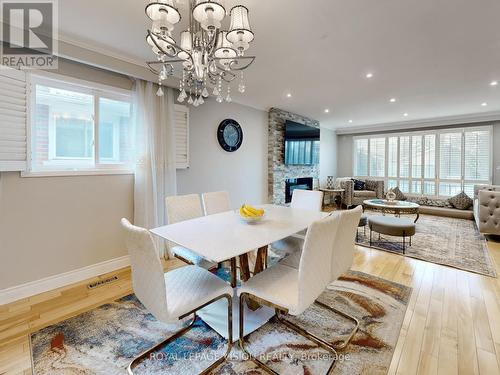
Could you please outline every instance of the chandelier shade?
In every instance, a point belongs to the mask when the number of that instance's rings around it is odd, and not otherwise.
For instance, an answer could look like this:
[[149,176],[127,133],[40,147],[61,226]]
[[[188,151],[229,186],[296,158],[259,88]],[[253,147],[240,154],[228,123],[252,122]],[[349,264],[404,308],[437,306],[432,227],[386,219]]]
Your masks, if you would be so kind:
[[184,60],[188,60],[190,56],[189,53],[191,53],[192,49],[193,39],[192,41],[192,36],[191,31],[188,30],[181,32],[180,46],[182,50],[178,53],[178,57]]
[[227,59],[228,58],[233,58],[237,56],[237,53],[232,46],[232,44],[226,39],[227,31],[220,31],[217,38],[216,49],[214,53],[215,57]]
[[240,45],[242,46],[251,42],[254,38],[254,34],[251,29],[248,16],[248,8],[241,5],[239,5],[232,8],[230,14],[231,19],[230,23],[230,27],[227,36],[228,40],[235,45]]
[[178,10],[174,4],[174,0],[151,0],[146,7],[146,13],[149,18],[153,21],[163,20],[165,22],[171,25],[171,27],[179,22],[181,18],[181,16]]
[[197,0],[192,12],[194,19],[199,22],[203,29],[210,31],[214,30],[221,27],[221,22],[224,18],[226,14],[225,9],[220,0]]

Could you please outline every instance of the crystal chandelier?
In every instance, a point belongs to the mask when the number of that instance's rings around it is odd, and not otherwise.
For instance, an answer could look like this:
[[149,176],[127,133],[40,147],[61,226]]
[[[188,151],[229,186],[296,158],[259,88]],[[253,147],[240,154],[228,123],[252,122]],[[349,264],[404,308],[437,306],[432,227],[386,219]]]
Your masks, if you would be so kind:
[[209,88],[213,87],[212,93],[220,104],[224,101],[231,102],[231,92],[230,83],[239,78],[238,92],[244,93],[245,89],[243,71],[253,63],[255,56],[246,56],[245,52],[254,38],[249,22],[248,10],[245,6],[239,5],[233,7],[230,12],[230,24],[228,30],[222,30],[222,22],[226,15],[226,11],[221,0],[189,0],[189,25],[187,29],[179,33],[179,43],[173,38],[172,33],[176,24],[181,20],[181,15],[176,4],[175,0],[151,0],[145,9],[146,15],[152,20],[152,27],[148,30],[146,40],[158,60],[147,62],[149,69],[158,76],[159,88],[157,92],[158,97],[163,95],[162,85],[164,80],[174,75],[176,69],[182,70],[179,89],[178,102],[185,102],[197,106],[204,103],[204,98],[209,97]]

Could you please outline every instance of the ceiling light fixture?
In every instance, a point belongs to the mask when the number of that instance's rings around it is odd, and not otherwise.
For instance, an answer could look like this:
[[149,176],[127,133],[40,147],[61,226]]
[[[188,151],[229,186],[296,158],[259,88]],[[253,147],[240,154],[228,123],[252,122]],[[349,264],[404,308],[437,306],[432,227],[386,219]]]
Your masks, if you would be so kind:
[[325,109],[324,111],[325,113],[329,113],[329,109]]
[[495,80],[495,81],[490,82],[490,86],[497,86],[498,85],[498,81]]
[[373,73],[367,73],[365,77],[369,79],[373,77]]
[[353,119],[352,121],[351,119],[347,122],[352,123],[353,123]]
[[396,98],[391,98],[389,101],[392,103],[396,102]]
[[481,106],[486,107],[487,105],[486,101],[485,103],[484,101],[481,105]]
[[292,94],[291,93],[287,93],[286,95],[288,98],[292,97]]
[[[228,30],[221,30],[221,23],[225,18],[227,13],[222,0],[188,0],[188,28],[179,34],[179,45],[171,35],[175,25],[181,20],[181,15],[174,0],[150,0],[145,10],[146,14],[152,22],[152,27],[147,32],[146,40],[157,57],[156,61],[146,62],[152,72],[158,75],[159,88],[157,92],[158,97],[163,95],[162,84],[167,78],[174,75],[174,66],[179,68],[182,73],[177,101],[182,102],[187,99],[188,103],[197,106],[204,103],[204,99],[209,96],[208,85],[214,86],[213,95],[217,97],[217,102],[231,101],[230,84],[239,75],[238,91],[242,93],[246,90],[243,78],[243,71],[253,63],[255,56],[246,56],[245,52],[249,47],[254,38],[254,34],[251,29],[248,16],[249,11],[245,6],[239,5],[234,6],[229,13],[230,17],[230,25]],[[226,84],[226,92],[224,96],[223,84]]]
[[410,115],[408,113],[404,113],[403,115],[404,117],[408,117]]

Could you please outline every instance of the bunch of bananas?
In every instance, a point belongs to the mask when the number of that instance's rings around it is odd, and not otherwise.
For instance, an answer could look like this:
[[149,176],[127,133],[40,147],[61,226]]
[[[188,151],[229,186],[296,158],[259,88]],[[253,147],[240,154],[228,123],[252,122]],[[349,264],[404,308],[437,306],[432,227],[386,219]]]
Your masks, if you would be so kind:
[[259,218],[263,216],[265,212],[263,209],[258,209],[246,204],[244,204],[240,207],[239,211],[240,215],[244,218]]

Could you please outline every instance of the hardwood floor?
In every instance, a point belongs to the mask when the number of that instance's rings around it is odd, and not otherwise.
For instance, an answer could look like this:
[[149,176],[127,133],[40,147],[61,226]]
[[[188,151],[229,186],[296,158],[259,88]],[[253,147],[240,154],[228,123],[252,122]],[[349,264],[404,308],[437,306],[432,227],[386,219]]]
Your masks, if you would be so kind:
[[[500,375],[500,280],[381,251],[358,247],[353,269],[364,272],[413,287],[413,291],[389,371],[389,375],[426,374]],[[0,374],[31,374],[31,353],[29,345],[28,333],[131,293],[130,273],[127,268],[101,277],[103,278],[118,274],[120,280],[94,290],[87,290],[88,281],[5,305],[0,307]],[[497,272],[500,276],[500,244],[490,241],[488,245],[490,253],[496,264]],[[177,260],[165,262],[165,269],[177,268],[183,264]]]

